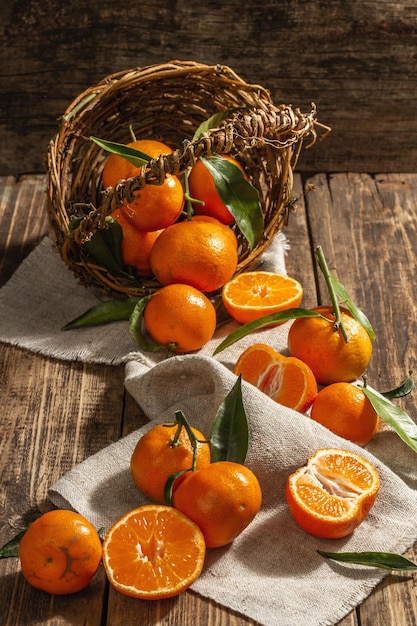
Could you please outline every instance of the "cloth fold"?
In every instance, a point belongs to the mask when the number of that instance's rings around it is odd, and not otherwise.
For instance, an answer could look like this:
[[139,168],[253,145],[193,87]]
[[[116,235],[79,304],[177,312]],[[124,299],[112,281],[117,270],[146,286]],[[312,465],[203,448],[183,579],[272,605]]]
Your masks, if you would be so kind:
[[[417,538],[415,519],[417,492],[408,487],[394,472],[368,451],[337,437],[308,417],[277,404],[249,384],[243,382],[242,391],[250,429],[250,444],[246,464],[257,474],[263,493],[262,509],[249,527],[229,546],[208,551],[204,572],[193,585],[192,590],[267,626],[314,626],[335,624],[367,596],[386,573],[376,569],[330,563],[317,553],[318,549],[329,551],[359,551],[368,550],[402,552]],[[126,388],[149,417],[149,423],[80,464],[51,487],[48,495],[56,505],[73,508],[87,517],[97,526],[107,528],[125,512],[148,502],[134,486],[129,469],[130,456],[139,437],[156,423],[173,422],[175,410],[182,410],[192,425],[208,435],[218,407],[237,379],[226,365],[208,356],[186,355],[171,358],[151,368],[133,359],[126,364]],[[368,517],[350,537],[340,540],[325,540],[310,536],[297,527],[288,510],[285,499],[285,485],[288,474],[300,467],[317,448],[336,447],[357,451],[373,462],[381,475],[381,487],[375,504]]]

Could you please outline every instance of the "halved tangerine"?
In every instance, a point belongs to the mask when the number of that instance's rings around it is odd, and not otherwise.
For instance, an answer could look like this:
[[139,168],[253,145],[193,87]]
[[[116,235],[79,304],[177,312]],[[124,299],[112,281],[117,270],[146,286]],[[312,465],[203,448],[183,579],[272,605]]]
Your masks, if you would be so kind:
[[175,596],[187,589],[199,576],[203,568],[206,550],[203,534],[197,525],[178,510],[168,506],[152,504],[142,506],[127,513],[112,526],[105,538],[103,545],[103,563],[110,582],[114,588],[126,595],[142,599],[155,600]]
[[312,403],[317,394],[317,384],[311,369],[299,359],[282,355],[266,344],[257,343],[247,348],[240,356],[233,371],[237,375],[242,374],[242,378],[255,386],[278,403],[304,413]]
[[291,513],[300,527],[307,532],[318,537],[335,539],[345,537],[354,531],[365,518],[373,505],[379,489],[380,481],[378,472],[372,464],[360,455],[341,449],[324,448],[316,451],[305,466],[300,468],[288,477],[286,488],[286,498]]
[[277,273],[265,271],[242,272],[225,284],[222,291],[222,297],[224,305],[229,314],[237,321],[243,324],[270,314],[297,307],[301,304],[304,290],[298,281],[288,276]]

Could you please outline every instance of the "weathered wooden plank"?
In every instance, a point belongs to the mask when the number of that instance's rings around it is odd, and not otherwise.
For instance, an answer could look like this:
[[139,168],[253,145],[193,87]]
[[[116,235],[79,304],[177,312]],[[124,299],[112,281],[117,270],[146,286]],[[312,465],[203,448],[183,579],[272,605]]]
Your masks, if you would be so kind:
[[0,90],[2,95],[0,105],[0,175],[42,171],[45,147],[57,128],[57,120],[75,96],[107,75],[120,70],[178,59],[186,59],[211,64],[222,63],[230,66],[248,81],[262,84],[270,90],[275,101],[289,103],[309,111],[312,101],[317,104],[320,119],[334,130],[324,143],[305,153],[300,162],[301,169],[311,171],[415,171],[417,160],[417,106],[415,98],[416,66],[414,62],[417,39],[417,7],[413,1],[393,2],[389,0],[336,0],[324,7],[322,2],[314,0],[306,7],[302,0],[287,2],[244,0],[225,0],[208,3],[162,0],[156,5],[138,7],[134,0],[125,0],[122,5],[112,0],[73,0],[70,5],[57,0],[40,3],[11,0],[1,6]]

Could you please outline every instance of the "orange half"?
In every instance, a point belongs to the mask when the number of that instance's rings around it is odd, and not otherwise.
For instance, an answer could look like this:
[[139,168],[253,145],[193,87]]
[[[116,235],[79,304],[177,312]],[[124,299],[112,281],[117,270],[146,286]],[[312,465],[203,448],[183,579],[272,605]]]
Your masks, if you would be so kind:
[[300,306],[303,294],[303,288],[298,281],[288,276],[272,272],[262,271],[252,271],[239,274],[233,278],[223,287],[222,294],[223,303],[229,314],[237,321],[243,324],[267,315]]
[[376,468],[367,460],[360,455],[349,451],[338,449],[319,449],[308,461],[307,465],[298,469],[289,476],[286,487],[286,498],[290,511],[298,525],[308,533],[319,537],[335,539],[344,537],[353,532],[365,518],[373,505],[380,486],[380,479]]
[[161,505],[146,505],[129,512],[116,522],[107,534],[103,544],[103,563],[111,585],[125,595],[143,599],[155,600],[175,596],[187,589],[199,576],[203,568],[206,549],[203,535],[198,526],[182,513],[174,508]]
[[309,407],[317,395],[317,385],[314,375],[308,366],[299,359],[282,355],[266,344],[259,343],[248,347],[239,358],[234,369],[236,375],[242,375],[243,379],[252,384],[274,400],[282,405],[304,413]]

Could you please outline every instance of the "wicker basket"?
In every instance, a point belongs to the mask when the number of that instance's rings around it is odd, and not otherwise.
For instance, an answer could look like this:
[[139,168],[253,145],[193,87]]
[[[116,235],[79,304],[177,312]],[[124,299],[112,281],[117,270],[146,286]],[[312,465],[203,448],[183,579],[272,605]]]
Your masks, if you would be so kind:
[[[90,257],[83,244],[98,229],[103,227],[106,216],[146,184],[157,184],[163,181],[166,173],[181,174],[201,156],[208,156],[212,153],[231,154],[243,165],[250,180],[259,192],[265,225],[263,237],[254,250],[250,250],[239,232],[239,263],[237,272],[253,268],[276,232],[287,220],[291,204],[292,172],[303,140],[309,136],[309,143],[314,143],[316,135],[315,107],[306,116],[290,106],[272,104],[269,91],[258,85],[248,84],[226,66],[174,61],[168,64],[152,66],[111,75],[78,96],[63,115],[59,131],[49,144],[47,157],[48,181],[48,210],[53,241],[63,260],[83,284],[99,287],[108,294],[134,296],[151,292],[159,287],[154,279],[144,279],[135,283],[100,266]],[[127,181],[120,181],[115,188],[104,191],[101,187],[101,173],[107,153],[90,140],[91,135],[125,144],[131,140],[130,124],[138,139],[150,137],[161,140],[174,149],[173,154],[159,157],[143,167],[140,175]],[[238,109],[218,127],[207,132],[196,141],[192,141],[195,130],[215,112]],[[69,223],[73,215],[84,215],[76,231],[70,231]]]

